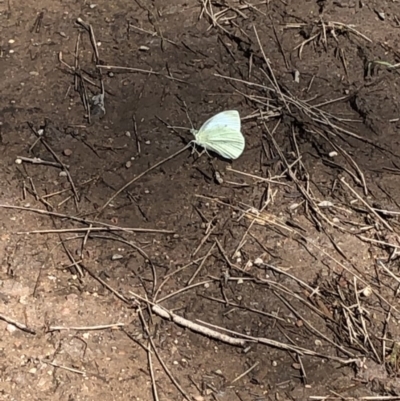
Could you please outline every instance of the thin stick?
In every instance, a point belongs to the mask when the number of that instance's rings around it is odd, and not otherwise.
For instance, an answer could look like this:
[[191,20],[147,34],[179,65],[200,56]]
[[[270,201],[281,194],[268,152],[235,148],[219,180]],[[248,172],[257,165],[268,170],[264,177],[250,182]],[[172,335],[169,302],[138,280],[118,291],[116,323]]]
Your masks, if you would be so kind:
[[79,202],[80,198],[73,180],[68,168],[62,161],[56,153],[43,137],[43,136],[38,133],[31,123],[27,123],[29,127],[36,136],[41,142],[44,146],[52,155],[56,161],[57,162],[62,166],[63,166],[63,169],[67,175],[68,180],[71,186],[72,191],[74,194],[76,201]]
[[[192,401],[192,400],[186,393],[171,373],[162,359],[154,343],[153,338],[149,330],[146,320],[145,320],[143,315],[141,309],[139,309],[139,315],[152,348],[159,362],[162,366],[165,372],[175,386],[188,401]],[[150,302],[147,299],[146,301],[149,305]]]
[[194,264],[196,264],[205,258],[203,257],[200,258],[195,260],[194,260],[183,266],[178,268],[165,276],[163,281],[160,285],[156,291],[156,292],[153,297],[153,301],[155,302],[157,298],[158,294],[171,277],[176,274]]
[[146,70],[137,68],[118,66],[106,65],[96,65],[97,68],[102,69],[113,70],[111,69],[117,70],[121,70],[131,72],[136,72],[149,74],[161,76],[171,80],[183,83],[188,83],[186,81],[163,74],[160,72],[150,70]]
[[259,363],[258,361],[255,363],[248,369],[240,375],[230,382],[231,385],[245,376],[251,372],[255,368],[259,365]]
[[[20,210],[27,211],[44,215],[52,216],[60,218],[79,222],[87,224],[98,224],[108,228],[112,231],[127,231],[122,227],[120,227],[106,223],[100,221],[88,220],[74,216],[71,216],[55,212],[40,209],[36,209],[27,207],[11,205],[4,204],[0,204],[0,208]],[[172,230],[169,234],[173,234]],[[129,228],[128,231],[129,233]]]
[[265,62],[272,77],[276,92],[279,94],[285,106],[289,113],[291,113],[291,111],[282,93],[278,84],[275,76],[271,67],[270,60],[266,57],[256,28],[254,24],[253,27],[257,40],[259,46]]
[[35,335],[36,333],[34,330],[26,326],[26,325],[4,315],[5,314],[0,313],[0,320],[2,320],[12,325],[25,332]]
[[22,232],[15,233],[19,235],[30,234],[46,234],[59,233],[88,232],[111,231],[109,232],[118,231],[130,232],[147,233],[152,233],[173,234],[175,231],[165,230],[150,229],[138,228],[133,228],[111,227],[91,227],[89,228],[81,228],[59,229],[54,229],[38,230]]
[[123,327],[126,325],[123,323],[116,323],[114,324],[99,325],[93,326],[49,326],[46,331],[46,332],[57,331],[68,331],[72,330],[79,331],[93,331],[109,329],[114,329],[119,327]]
[[192,256],[193,257],[197,254],[200,249],[208,239],[212,233],[213,231],[216,227],[216,225],[213,225],[208,231],[205,235],[200,242],[198,246],[193,253]]
[[208,280],[200,282],[190,285],[189,285],[174,292],[165,296],[157,301],[158,303],[159,304],[181,293],[196,287],[211,283],[214,281],[212,280]]
[[[250,341],[267,345],[277,348],[285,350],[292,351],[298,354],[303,355],[317,356],[323,358],[334,360],[342,363],[347,364],[354,362],[355,359],[345,359],[338,357],[325,355],[315,352],[311,350],[296,346],[283,343],[273,340],[267,338],[255,337],[244,334],[218,326],[196,319],[200,323],[208,326],[214,328],[233,334],[240,338],[250,340]],[[239,340],[238,338],[235,339]]]
[[215,246],[215,242],[214,242],[204,257],[202,261],[187,283],[187,285],[189,285],[190,286],[202,268],[206,260],[209,256],[213,250]]
[[[39,165],[46,165],[59,168],[63,168],[63,165],[56,162],[47,161],[37,157],[32,158],[21,156],[17,156],[16,160],[21,160],[21,161]],[[64,165],[68,168],[70,167],[68,165]]]
[[376,218],[388,229],[393,232],[394,231],[392,227],[372,208],[353,188],[346,182],[344,177],[343,176],[340,180],[356,197],[356,198],[360,200]]
[[52,366],[58,368],[74,373],[79,374],[85,376],[89,375],[88,374],[87,372],[72,368],[62,365],[57,364],[53,362],[48,361],[41,359],[40,361],[44,363]]
[[204,326],[181,317],[162,307],[158,305],[154,305],[151,310],[159,316],[172,321],[177,324],[184,327],[191,329],[191,330],[202,334],[217,340],[219,340],[234,346],[245,346],[247,341],[229,336],[210,329],[205,327]]
[[147,351],[149,368],[152,385],[152,387],[154,398],[155,401],[159,401],[158,393],[156,383],[153,367],[153,365],[151,355],[151,351],[150,346]]
[[131,180],[122,187],[111,196],[106,202],[99,210],[96,216],[96,217],[99,216],[104,209],[122,192],[126,189],[132,184],[141,178],[148,173],[153,170],[182,153],[189,148],[190,148],[191,144],[188,144],[183,148],[176,152],[172,155],[162,160],[143,172]]

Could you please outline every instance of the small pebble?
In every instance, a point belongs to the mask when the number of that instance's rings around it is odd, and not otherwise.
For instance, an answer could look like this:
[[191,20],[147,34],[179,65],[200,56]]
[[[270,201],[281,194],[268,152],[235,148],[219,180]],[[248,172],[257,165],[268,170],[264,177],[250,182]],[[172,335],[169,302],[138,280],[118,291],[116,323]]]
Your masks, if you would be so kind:
[[150,139],[149,141],[148,139],[145,143],[146,145],[150,145],[151,143]]
[[12,334],[13,333],[18,329],[13,325],[11,324],[7,324],[7,331]]
[[363,296],[368,297],[370,297],[371,296],[373,292],[371,287],[369,286],[368,286],[364,288],[362,292]]
[[143,45],[139,47],[139,50],[142,51],[146,51],[150,50],[150,48],[146,46]]
[[264,263],[262,259],[260,258],[256,258],[254,262],[254,265],[258,267],[262,266]]
[[7,42],[10,44],[16,43],[15,42],[15,40],[13,39],[11,39]]
[[59,177],[67,177],[67,172],[66,171],[62,171],[59,173]]
[[66,148],[63,152],[65,156],[71,156],[73,152],[72,151],[72,150],[67,148],[67,150]]
[[113,256],[112,254],[111,260],[118,260],[123,259],[123,255],[119,254],[114,254]]
[[39,72],[35,71],[31,71],[28,73],[32,76],[38,76],[39,74]]
[[298,83],[300,82],[300,72],[297,70],[295,70],[294,75],[294,80],[297,84]]
[[127,161],[125,164],[126,169],[127,168],[130,168],[132,166],[132,162],[131,161]]
[[22,164],[22,160],[18,158],[15,160],[16,165],[17,164]]

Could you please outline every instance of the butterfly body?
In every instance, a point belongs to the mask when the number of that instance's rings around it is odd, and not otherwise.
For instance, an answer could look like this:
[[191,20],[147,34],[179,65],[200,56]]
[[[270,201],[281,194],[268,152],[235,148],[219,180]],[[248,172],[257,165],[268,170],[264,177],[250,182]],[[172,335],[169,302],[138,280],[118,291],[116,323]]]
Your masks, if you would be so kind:
[[199,146],[203,147],[205,150],[209,150],[214,152],[226,159],[236,159],[243,153],[245,146],[245,140],[243,135],[241,132],[241,123],[238,111],[234,110],[229,110],[217,114],[206,121],[198,131],[192,129],[191,131],[195,138],[192,142]]

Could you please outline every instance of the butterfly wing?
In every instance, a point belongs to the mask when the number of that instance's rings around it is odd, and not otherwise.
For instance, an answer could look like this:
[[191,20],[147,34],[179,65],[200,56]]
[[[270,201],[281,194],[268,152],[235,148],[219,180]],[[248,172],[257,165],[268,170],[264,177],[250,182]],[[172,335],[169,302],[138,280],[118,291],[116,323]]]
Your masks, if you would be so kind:
[[200,133],[203,131],[213,130],[214,128],[229,127],[232,129],[240,132],[241,128],[241,122],[239,114],[237,110],[227,110],[229,111],[224,111],[217,114],[209,119],[203,124],[198,132]]
[[211,129],[203,130],[202,129],[197,133],[195,143],[220,155],[226,159],[236,159],[243,153],[245,146],[245,140],[240,130],[233,129],[229,126],[216,126]]

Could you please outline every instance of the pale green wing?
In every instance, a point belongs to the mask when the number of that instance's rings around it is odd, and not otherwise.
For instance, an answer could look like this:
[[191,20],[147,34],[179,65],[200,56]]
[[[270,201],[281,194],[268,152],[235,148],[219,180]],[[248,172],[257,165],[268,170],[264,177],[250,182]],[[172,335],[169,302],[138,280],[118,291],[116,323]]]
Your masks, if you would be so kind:
[[240,131],[235,130],[230,127],[214,127],[213,129],[204,131],[200,130],[195,136],[195,143],[207,149],[215,152],[227,159],[236,159],[243,153],[245,146],[245,141],[244,137]]

